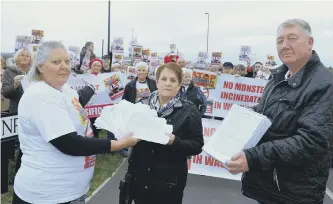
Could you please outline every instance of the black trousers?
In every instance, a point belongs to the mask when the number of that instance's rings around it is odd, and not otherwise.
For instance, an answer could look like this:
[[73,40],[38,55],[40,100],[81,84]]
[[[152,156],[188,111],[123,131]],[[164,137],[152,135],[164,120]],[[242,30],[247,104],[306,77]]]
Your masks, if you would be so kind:
[[[30,203],[29,203],[25,201],[24,201],[17,196],[15,192],[14,192],[12,204],[32,204]],[[63,203],[60,204],[75,204],[73,203],[82,204],[86,202],[82,201],[84,202],[78,202],[76,199],[75,201],[71,201]]]

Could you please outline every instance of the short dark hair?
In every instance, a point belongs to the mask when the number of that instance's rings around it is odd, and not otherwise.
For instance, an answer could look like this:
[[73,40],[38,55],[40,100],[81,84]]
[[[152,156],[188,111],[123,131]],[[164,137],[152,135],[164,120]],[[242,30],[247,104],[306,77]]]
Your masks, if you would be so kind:
[[162,71],[166,68],[174,72],[180,84],[182,82],[183,76],[183,72],[182,70],[176,63],[172,62],[170,63],[164,64],[158,67],[156,74],[156,80],[159,80],[160,76]]
[[254,65],[257,64],[264,65],[260,62],[255,62]]
[[105,55],[101,58],[104,59],[110,59],[110,56],[109,55]]
[[85,43],[85,46],[86,48],[91,45],[94,45],[94,43],[89,41]]
[[224,64],[223,62],[223,67],[227,67],[232,68],[235,66],[230,62],[225,62]]

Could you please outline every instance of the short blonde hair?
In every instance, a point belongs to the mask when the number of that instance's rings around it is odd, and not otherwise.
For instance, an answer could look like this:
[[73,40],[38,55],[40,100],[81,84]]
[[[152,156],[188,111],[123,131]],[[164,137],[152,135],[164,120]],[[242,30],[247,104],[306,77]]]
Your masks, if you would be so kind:
[[19,58],[19,56],[22,52],[27,51],[29,53],[30,57],[30,66],[32,65],[33,61],[33,54],[26,48],[22,48],[18,50],[15,54],[13,58],[13,63],[14,61],[15,65],[17,65]]
[[192,79],[193,75],[193,70],[188,69],[184,68],[182,69],[183,73],[183,77],[185,74],[189,74],[191,79]]

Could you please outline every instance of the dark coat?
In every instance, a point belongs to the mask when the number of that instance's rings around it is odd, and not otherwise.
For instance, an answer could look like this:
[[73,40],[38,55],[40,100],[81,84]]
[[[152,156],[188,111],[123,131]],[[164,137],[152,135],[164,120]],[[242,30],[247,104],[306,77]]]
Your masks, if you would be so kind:
[[[138,78],[137,77],[134,79],[125,86],[125,90],[122,99],[124,99],[132,103],[136,103],[136,93],[137,95],[136,83]],[[146,79],[147,81],[148,87],[151,93],[157,90],[156,81],[147,77]]]
[[[172,200],[175,196],[180,199],[174,199],[173,203],[177,203],[181,202],[183,191],[186,185],[188,171],[187,162],[187,156],[196,155],[201,153],[201,149],[204,143],[201,116],[197,108],[190,102],[181,100],[176,103],[171,111],[164,116],[167,121],[167,123],[173,125],[173,133],[175,136],[174,144],[170,145],[163,145],[144,141],[140,141],[133,149],[129,161],[128,173],[131,174],[134,181],[135,191],[150,194],[156,197]],[[170,193],[168,189],[171,189],[173,193]],[[144,203],[151,203],[146,200]],[[169,196],[172,198],[165,198]]]
[[200,89],[200,88],[195,86],[193,82],[192,81],[189,85],[188,89],[185,92],[185,87],[182,86],[182,93],[181,95],[182,99],[190,101],[196,105],[202,116],[205,114],[207,105],[207,100],[205,96]]
[[332,159],[333,135],[333,76],[321,62],[316,52],[313,50],[313,56],[301,70],[292,77],[285,79],[285,75],[288,69],[284,64],[273,75],[273,79],[269,81],[265,88],[263,95],[258,105],[254,110],[265,115],[272,121],[272,125],[263,137],[258,146],[244,151],[249,165],[249,172],[243,173],[242,184],[242,191],[245,196],[252,198],[264,203],[277,204],[294,204],[298,203],[307,204],[316,204],[323,203],[329,171]]
[[4,71],[2,79],[2,92],[4,97],[10,100],[9,107],[9,113],[17,113],[18,105],[21,98],[24,92],[22,87],[21,84],[15,89],[14,86],[14,77],[16,77],[18,75],[23,75],[24,73],[16,67],[9,67]]

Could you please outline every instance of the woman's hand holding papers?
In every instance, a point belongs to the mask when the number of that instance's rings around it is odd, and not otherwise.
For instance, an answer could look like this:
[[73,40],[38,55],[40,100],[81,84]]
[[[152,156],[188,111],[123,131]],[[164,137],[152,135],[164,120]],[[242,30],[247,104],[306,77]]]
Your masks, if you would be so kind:
[[165,135],[169,136],[170,139],[169,140],[168,145],[172,145],[175,139],[175,135],[171,134],[167,134]]
[[230,161],[227,162],[226,167],[229,172],[235,175],[241,173],[247,172],[249,169],[247,159],[245,154],[243,150],[242,152],[241,152],[237,154],[232,157],[231,157]]
[[135,146],[140,140],[140,139],[133,137],[133,133],[130,133],[122,137],[118,140],[112,140],[111,143],[111,151],[118,151],[123,149],[126,148]]

